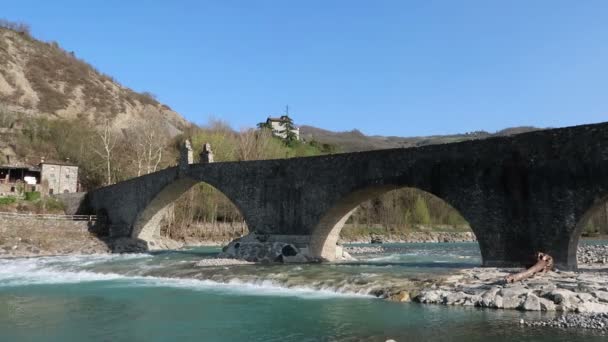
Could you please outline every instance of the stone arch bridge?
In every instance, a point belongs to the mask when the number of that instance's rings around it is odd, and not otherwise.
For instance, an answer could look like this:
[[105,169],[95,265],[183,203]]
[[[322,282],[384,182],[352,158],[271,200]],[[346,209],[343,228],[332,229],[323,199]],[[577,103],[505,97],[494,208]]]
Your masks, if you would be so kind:
[[544,251],[554,256],[557,265],[563,268],[576,268],[576,249],[585,219],[594,207],[605,201],[608,195],[608,123],[538,131],[512,136],[412,148],[394,149],[277,160],[191,164],[182,158],[180,165],[89,192],[82,206],[87,213],[107,216],[111,237],[132,237],[148,240],[159,233],[159,223],[165,211],[180,195],[199,182],[206,182],[225,194],[239,209],[251,232],[274,236],[276,240],[290,241],[295,238],[307,245],[309,255],[330,260],[335,258],[336,242],[343,224],[360,203],[388,191],[403,187],[419,188],[441,198],[461,213],[469,223],[479,242],[484,266],[509,266],[528,264],[536,251]]

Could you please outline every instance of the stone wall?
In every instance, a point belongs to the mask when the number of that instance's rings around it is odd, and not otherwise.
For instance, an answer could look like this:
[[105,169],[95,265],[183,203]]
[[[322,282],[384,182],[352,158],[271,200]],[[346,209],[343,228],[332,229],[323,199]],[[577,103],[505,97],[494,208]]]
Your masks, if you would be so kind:
[[5,217],[0,214],[0,228],[18,230],[25,227],[30,228],[51,230],[54,229],[69,229],[83,231],[88,231],[94,224],[94,222],[82,221],[59,220],[39,219],[20,217]]
[[86,211],[81,207],[84,203],[84,199],[87,193],[83,192],[76,192],[74,193],[66,193],[58,194],[53,196],[63,204],[65,214],[70,215],[76,215],[77,213]]
[[78,191],[78,167],[70,165],[51,164],[43,163],[41,166],[41,184],[43,184],[43,193],[50,194],[73,193]]
[[94,234],[90,232],[92,222],[80,221],[46,220],[8,217],[0,216],[0,257],[21,257],[45,255],[83,254],[106,253],[110,251],[107,243],[101,240]]

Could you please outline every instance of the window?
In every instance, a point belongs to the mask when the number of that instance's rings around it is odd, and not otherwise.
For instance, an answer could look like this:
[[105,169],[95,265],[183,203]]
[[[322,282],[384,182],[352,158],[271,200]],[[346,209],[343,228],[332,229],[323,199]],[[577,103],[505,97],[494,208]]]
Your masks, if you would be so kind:
[[53,189],[49,189],[49,195],[52,195],[53,193]]
[[17,189],[13,186],[12,186],[10,191],[14,193],[16,190]]
[[35,192],[36,190],[36,186],[32,186],[31,189],[32,192]]

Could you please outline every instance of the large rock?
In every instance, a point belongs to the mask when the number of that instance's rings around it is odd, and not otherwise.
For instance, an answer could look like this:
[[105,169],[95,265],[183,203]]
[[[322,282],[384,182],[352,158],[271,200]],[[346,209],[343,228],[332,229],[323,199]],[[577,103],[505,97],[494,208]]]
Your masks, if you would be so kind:
[[579,304],[576,309],[577,312],[582,313],[608,313],[608,304],[599,303],[591,302],[585,302],[580,304]]
[[539,300],[541,311],[548,311],[548,312],[552,311],[556,311],[556,306],[554,303],[554,302],[544,298],[539,298]]
[[603,302],[608,303],[608,292],[602,291],[596,291],[592,293],[593,296],[597,298],[600,302]]
[[498,294],[502,297],[502,307],[505,309],[515,309],[519,307],[525,301],[524,295],[529,291],[518,285],[513,287],[505,288],[501,289]]
[[427,290],[429,291],[424,291],[419,294],[415,299],[417,301],[421,303],[428,304],[438,304],[443,303],[445,297],[447,296],[445,292],[441,290]]
[[539,311],[541,310],[541,306],[539,298],[535,295],[531,293],[528,293],[525,300],[519,308],[524,310],[527,311]]
[[463,292],[454,292],[447,294],[448,295],[444,297],[444,304],[450,305],[459,304],[463,303],[467,295]]
[[299,249],[292,244],[281,242],[271,242],[265,241],[264,237],[253,233],[235,240],[226,246],[218,256],[220,258],[231,258],[243,260],[251,262],[272,263],[302,263],[314,261]]
[[109,245],[113,253],[143,253],[148,251],[148,244],[145,240],[130,238],[119,238],[110,241]]
[[411,300],[409,292],[405,291],[401,291],[397,293],[392,295],[388,298],[389,300],[399,302],[408,302]]
[[[496,301],[497,294],[500,290],[501,289],[497,287],[493,287],[482,294],[479,304],[482,307],[496,308],[498,307]],[[500,303],[502,307],[502,296],[500,299],[501,303]]]
[[544,296],[552,301],[559,306],[558,309],[560,308],[564,311],[572,311],[576,310],[577,306],[581,301],[577,296],[577,294],[569,290],[563,289],[555,289]]

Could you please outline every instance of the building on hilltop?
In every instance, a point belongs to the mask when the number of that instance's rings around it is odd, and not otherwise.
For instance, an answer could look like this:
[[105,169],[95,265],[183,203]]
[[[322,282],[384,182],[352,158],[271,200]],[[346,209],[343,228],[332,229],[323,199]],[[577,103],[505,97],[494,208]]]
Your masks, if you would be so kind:
[[36,191],[50,195],[60,193],[70,193],[79,191],[78,174],[78,166],[65,162],[47,162],[42,160],[40,164],[33,166],[34,165],[16,164],[0,165],[0,197],[5,196],[19,196],[26,192],[32,192]]
[[294,136],[296,140],[300,140],[300,135],[299,128],[294,125],[292,119],[287,115],[283,115],[279,117],[268,117],[264,126],[265,126],[271,129],[273,134],[274,135],[283,139],[287,139],[290,134]]

